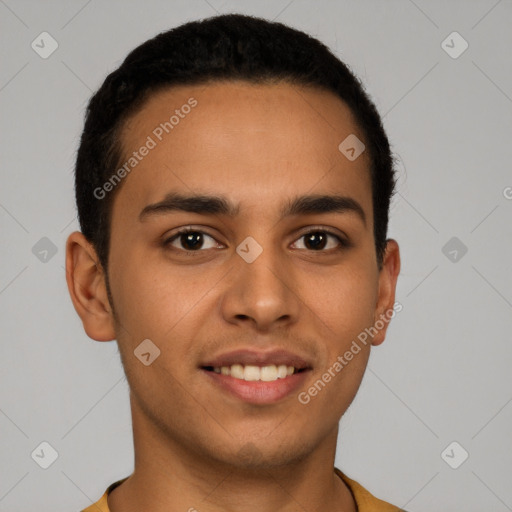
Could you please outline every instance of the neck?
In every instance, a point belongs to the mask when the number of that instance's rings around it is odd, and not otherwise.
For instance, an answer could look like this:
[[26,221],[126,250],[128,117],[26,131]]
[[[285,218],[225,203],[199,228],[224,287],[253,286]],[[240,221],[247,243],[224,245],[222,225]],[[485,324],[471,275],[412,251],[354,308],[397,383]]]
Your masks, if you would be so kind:
[[[151,422],[137,406],[132,397],[132,415],[135,453],[135,468],[133,474],[109,494],[108,501],[110,512],[132,512],[149,509],[154,512],[254,512],[265,512],[307,510],[334,510],[342,512],[357,512],[350,490],[334,472],[334,459],[337,437],[337,429],[329,434],[308,457],[286,464],[274,465],[265,462],[232,464],[211,457],[184,446],[163,432]],[[247,450],[251,450],[251,445],[246,445]]]

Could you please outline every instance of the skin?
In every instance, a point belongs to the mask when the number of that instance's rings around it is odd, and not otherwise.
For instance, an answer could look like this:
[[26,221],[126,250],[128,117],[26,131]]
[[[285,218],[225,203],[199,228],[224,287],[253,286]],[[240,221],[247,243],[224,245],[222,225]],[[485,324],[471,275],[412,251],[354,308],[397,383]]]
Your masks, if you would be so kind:
[[[350,346],[357,336],[393,307],[400,264],[398,244],[389,239],[381,270],[376,262],[369,163],[366,151],[352,163],[337,148],[350,133],[365,140],[346,104],[329,92],[282,84],[264,85],[229,82],[197,86],[180,86],[155,93],[127,123],[121,139],[127,156],[142,145],[158,124],[193,96],[199,103],[125,178],[114,199],[108,269],[114,311],[109,303],[104,274],[95,251],[79,231],[71,234],[67,242],[67,280],[71,298],[89,337],[99,341],[117,340],[129,384],[135,449],[135,471],[129,479],[111,493],[108,500],[111,512],[151,511],[236,511],[357,510],[349,489],[333,472],[339,420],[357,394],[371,350],[370,342],[306,405],[299,403],[296,392],[275,404],[247,404],[215,387],[198,366],[207,359],[233,349],[252,347],[262,350],[281,347],[298,353],[313,363],[302,391],[307,390]],[[222,195],[241,206],[236,217],[172,211],[138,220],[143,207],[162,200],[168,192]],[[354,212],[297,215],[281,219],[278,212],[286,200],[304,194],[335,194],[351,197],[363,207],[365,222]],[[164,243],[178,228],[192,226],[205,233],[203,249],[187,255],[179,238],[166,247]],[[305,233],[327,229],[350,240],[347,248],[330,235],[327,246],[319,251],[307,247]],[[248,235],[254,238],[264,250],[252,264],[245,262],[235,249]],[[146,338],[162,351],[150,366],[144,366],[132,352]],[[385,338],[387,324],[371,341],[378,346]]]

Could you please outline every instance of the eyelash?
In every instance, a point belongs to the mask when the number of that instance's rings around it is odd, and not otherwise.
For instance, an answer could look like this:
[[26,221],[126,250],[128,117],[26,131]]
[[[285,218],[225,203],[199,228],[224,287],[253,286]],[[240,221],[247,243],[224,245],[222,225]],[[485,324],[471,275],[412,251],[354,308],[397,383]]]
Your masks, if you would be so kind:
[[[200,233],[209,237],[216,241],[218,243],[214,237],[203,230],[187,227],[178,231],[171,237],[162,241],[165,248],[171,247],[171,249],[178,251],[191,256],[196,256],[205,251],[202,248],[194,251],[183,249],[178,249],[171,246],[171,243],[182,235],[192,233]],[[328,253],[332,251],[339,251],[350,247],[351,245],[348,241],[342,238],[337,234],[327,229],[319,227],[314,227],[299,236],[296,240],[300,239],[314,233],[324,233],[334,238],[338,241],[340,246],[333,249],[323,250],[323,249],[315,251],[306,249],[310,252],[323,253]]]

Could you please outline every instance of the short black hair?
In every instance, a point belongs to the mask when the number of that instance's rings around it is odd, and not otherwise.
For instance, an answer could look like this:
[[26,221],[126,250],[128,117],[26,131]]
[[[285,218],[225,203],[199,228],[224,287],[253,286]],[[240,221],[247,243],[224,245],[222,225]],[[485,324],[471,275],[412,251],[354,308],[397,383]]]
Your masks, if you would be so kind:
[[393,159],[388,139],[378,112],[359,79],[321,42],[305,33],[282,24],[251,16],[236,14],[227,14],[190,22],[159,34],[131,51],[119,67],[108,76],[89,102],[86,113],[85,124],[77,154],[75,173],[75,193],[81,231],[97,252],[100,262],[107,275],[112,206],[114,197],[122,186],[118,186],[101,199],[94,193],[105,184],[122,162],[121,133],[126,119],[138,111],[151,94],[162,89],[179,85],[194,85],[221,81],[240,80],[258,84],[287,82],[293,85],[308,86],[329,91],[341,99],[350,109],[364,137],[364,143],[369,154],[374,216],[374,233],[377,261],[381,267],[386,244],[389,205],[395,186]]

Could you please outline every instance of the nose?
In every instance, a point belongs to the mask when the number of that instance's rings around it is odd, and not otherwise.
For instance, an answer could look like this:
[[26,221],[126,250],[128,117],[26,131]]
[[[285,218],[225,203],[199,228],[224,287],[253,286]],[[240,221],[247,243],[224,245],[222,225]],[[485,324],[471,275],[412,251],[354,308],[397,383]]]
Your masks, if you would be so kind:
[[253,262],[249,263],[237,254],[232,255],[235,260],[235,267],[228,277],[229,283],[222,298],[221,305],[222,315],[227,322],[234,324],[252,324],[252,328],[262,331],[267,331],[294,323],[298,320],[301,301],[293,285],[294,281],[293,268],[286,256],[278,254],[276,250],[265,248]]

